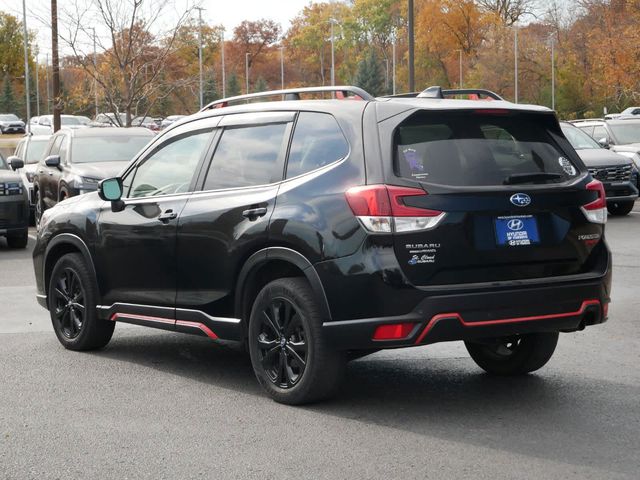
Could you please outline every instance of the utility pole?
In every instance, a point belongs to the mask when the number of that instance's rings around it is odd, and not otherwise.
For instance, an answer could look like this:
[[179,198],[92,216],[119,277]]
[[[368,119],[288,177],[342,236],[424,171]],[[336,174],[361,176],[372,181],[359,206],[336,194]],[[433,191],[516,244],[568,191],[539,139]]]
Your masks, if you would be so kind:
[[93,55],[94,69],[96,77],[94,77],[94,91],[95,113],[95,117],[96,119],[99,113],[98,88],[97,77],[98,74],[97,63],[96,35],[95,27],[90,27],[93,31]]
[[245,55],[245,71],[246,89],[246,93],[249,94],[249,63],[250,53],[247,52]]
[[222,73],[221,77],[222,85],[222,98],[226,98],[226,82],[225,59],[225,48],[224,27],[221,33],[221,53]]
[[199,17],[199,23],[198,38],[199,46],[198,50],[199,72],[199,101],[200,109],[202,109],[204,105],[204,98],[203,75],[203,63],[202,48],[203,50],[202,41],[202,7],[195,7],[198,11]]
[[515,103],[518,103],[518,26],[514,23],[514,89]]
[[408,86],[409,92],[415,92],[415,80],[414,49],[415,51],[414,42],[414,0],[408,0],[408,74],[409,72]]
[[59,56],[58,55],[58,27],[57,4],[57,0],[51,0],[52,32],[52,64],[53,86],[53,133],[57,132],[61,126],[61,114],[62,108],[60,94]]
[[281,89],[283,89],[283,91],[285,87],[284,76],[284,46],[280,46],[280,59],[281,79]]
[[30,94],[29,83],[28,42],[28,32],[26,20],[26,0],[23,0],[23,24],[24,46],[24,63],[25,85],[26,109],[26,122],[25,120],[27,134],[30,133],[30,118],[31,114],[30,109]]

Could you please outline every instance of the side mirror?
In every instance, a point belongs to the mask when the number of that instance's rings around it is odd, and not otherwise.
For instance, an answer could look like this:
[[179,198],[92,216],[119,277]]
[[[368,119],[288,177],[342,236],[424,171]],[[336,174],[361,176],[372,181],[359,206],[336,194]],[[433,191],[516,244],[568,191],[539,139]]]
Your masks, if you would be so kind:
[[105,179],[99,182],[98,187],[98,192],[101,199],[107,201],[116,202],[120,201],[123,193],[122,179],[115,177],[111,178]]
[[9,164],[14,171],[20,169],[24,167],[24,161],[18,157],[16,156],[11,156],[7,158],[7,160]]
[[603,149],[604,148],[609,149],[610,145],[610,143],[609,141],[605,136],[597,141]]
[[45,160],[45,165],[49,167],[52,167],[59,168],[61,162],[60,160],[60,156],[58,155],[49,155]]

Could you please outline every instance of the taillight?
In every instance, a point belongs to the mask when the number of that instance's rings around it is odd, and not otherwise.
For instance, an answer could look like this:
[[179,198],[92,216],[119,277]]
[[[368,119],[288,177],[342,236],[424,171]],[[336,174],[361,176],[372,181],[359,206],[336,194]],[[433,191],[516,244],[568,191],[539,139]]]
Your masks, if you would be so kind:
[[588,220],[593,223],[605,224],[607,220],[607,210],[605,189],[601,181],[593,180],[585,187],[588,190],[597,192],[598,196],[595,200],[581,207],[582,210]]
[[445,212],[408,206],[402,201],[406,197],[424,196],[428,194],[423,189],[386,185],[371,185],[354,187],[346,191],[346,198],[349,205],[354,214],[368,231],[375,233],[407,232],[432,229],[445,217]]

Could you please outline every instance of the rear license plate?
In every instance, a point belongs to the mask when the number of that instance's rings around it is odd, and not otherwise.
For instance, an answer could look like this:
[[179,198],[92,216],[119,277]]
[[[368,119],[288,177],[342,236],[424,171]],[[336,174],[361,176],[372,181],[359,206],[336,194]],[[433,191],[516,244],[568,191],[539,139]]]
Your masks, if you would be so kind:
[[539,234],[535,217],[531,215],[524,215],[522,216],[513,216],[497,217],[495,220],[495,226],[497,242],[498,246],[519,246],[534,245],[539,243]]

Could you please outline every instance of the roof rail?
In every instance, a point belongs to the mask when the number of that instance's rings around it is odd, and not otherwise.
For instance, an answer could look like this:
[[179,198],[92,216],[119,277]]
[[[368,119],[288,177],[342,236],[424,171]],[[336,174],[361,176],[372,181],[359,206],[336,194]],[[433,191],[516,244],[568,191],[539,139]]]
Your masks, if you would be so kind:
[[448,96],[461,95],[473,95],[489,97],[494,100],[504,100],[501,96],[489,90],[483,89],[452,89],[444,90],[438,86],[432,86],[421,92],[416,92],[385,96],[384,98],[430,98],[443,99]]
[[205,106],[201,111],[227,107],[231,103],[248,102],[254,100],[277,96],[282,96],[281,100],[301,100],[300,94],[321,93],[332,93],[334,98],[343,99],[351,98],[368,101],[372,101],[376,99],[363,89],[353,86],[323,86],[321,87],[307,87],[261,92],[231,97],[226,98],[214,101]]

